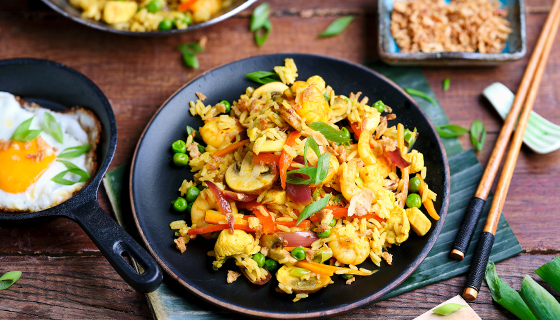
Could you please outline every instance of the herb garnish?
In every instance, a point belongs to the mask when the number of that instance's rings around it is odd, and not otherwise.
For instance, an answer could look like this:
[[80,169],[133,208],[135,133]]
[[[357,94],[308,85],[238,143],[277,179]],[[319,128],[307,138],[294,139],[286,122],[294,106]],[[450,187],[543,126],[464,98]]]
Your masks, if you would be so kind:
[[[74,164],[68,161],[61,160],[57,160],[65,165],[68,170],[62,172],[53,177],[51,180],[58,184],[65,185],[72,185],[76,183],[83,182],[87,181],[91,175]],[[73,181],[63,178],[68,173],[76,174],[80,176],[80,179],[77,181]]]
[[355,16],[345,16],[347,17],[342,17],[337,19],[330,24],[323,32],[318,35],[319,38],[329,37],[337,35],[347,28],[348,25],[353,21],[354,17]]
[[191,42],[183,44],[182,44],[177,47],[177,48],[182,54],[183,55],[183,59],[186,65],[193,68],[198,68],[199,66],[199,62],[196,56],[196,55],[201,52],[205,50],[204,49],[199,43],[195,42]]
[[257,71],[244,75],[248,78],[253,81],[261,84],[265,84],[267,83],[280,81],[280,77],[275,72],[263,71]]
[[338,143],[346,143],[351,141],[351,137],[350,133],[347,128],[344,127],[339,131],[334,128],[326,123],[322,122],[312,122],[307,125],[314,130],[320,132],[327,140],[332,141]]
[[440,137],[448,138],[455,137],[459,136],[470,131],[467,129],[458,125],[448,124],[450,125],[447,125],[437,126],[436,129]]
[[31,124],[34,117],[33,117],[29,119],[20,124],[10,139],[25,142],[35,139],[41,132],[42,131],[41,129],[35,130],[30,130],[29,128]]
[[471,140],[473,144],[478,151],[482,150],[485,143],[486,137],[486,131],[485,127],[481,121],[477,119],[478,120],[474,120],[470,128]]
[[18,281],[22,274],[22,272],[20,271],[11,271],[6,273],[0,277],[0,290],[4,290],[9,288],[11,286],[17,281]]
[[465,305],[454,303],[448,303],[443,305],[442,305],[432,310],[435,313],[439,315],[444,316],[449,315],[463,308],[468,307]]
[[62,153],[58,155],[58,158],[75,158],[80,156],[85,153],[91,148],[91,144],[87,144],[87,145],[72,147],[65,149]]
[[329,201],[332,194],[329,194],[324,197],[310,204],[303,209],[297,221],[296,226],[302,221],[309,218],[310,216],[323,209],[326,207]]
[[61,129],[59,125],[53,115],[47,112],[45,112],[43,116],[44,128],[47,133],[51,135],[54,139],[60,143],[63,143],[63,134]]
[[443,81],[443,90],[444,92],[449,90],[450,86],[450,78],[445,78]]
[[406,88],[405,90],[408,94],[420,97],[430,102],[435,106],[437,106],[437,102],[434,99],[423,92],[421,91],[409,88]]
[[263,45],[267,39],[270,34],[272,27],[270,20],[269,21],[270,5],[265,2],[255,8],[252,14],[250,27],[250,31],[254,32],[255,42],[259,47]]

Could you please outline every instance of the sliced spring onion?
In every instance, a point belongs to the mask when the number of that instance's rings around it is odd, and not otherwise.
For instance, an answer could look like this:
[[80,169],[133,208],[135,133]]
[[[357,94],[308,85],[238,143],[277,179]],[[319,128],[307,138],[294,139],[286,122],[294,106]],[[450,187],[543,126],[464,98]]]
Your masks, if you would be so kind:
[[319,38],[329,37],[337,35],[347,28],[348,25],[353,21],[354,17],[355,16],[346,16],[337,19],[330,24],[323,32],[318,35]]
[[199,44],[195,42],[191,42],[183,44],[182,44],[177,47],[178,50],[182,53],[183,57],[183,59],[186,65],[193,68],[198,68],[199,66],[199,62],[196,56],[196,55],[204,50],[204,48]]
[[[60,173],[53,177],[51,180],[56,183],[63,185],[72,185],[76,183],[83,182],[87,181],[91,176],[88,172],[84,171],[74,164],[68,161],[60,160],[56,160],[62,163],[66,166],[67,170]],[[65,180],[64,176],[69,173],[75,174],[81,177],[78,181],[74,181],[66,179]]]
[[279,77],[276,73],[267,71],[256,71],[245,75],[246,77],[255,82],[263,84],[280,81]]
[[349,131],[345,128],[343,128],[339,131],[334,128],[326,123],[322,122],[313,122],[308,124],[309,127],[316,131],[320,132],[327,140],[332,141],[338,143],[346,143],[352,140]]
[[560,292],[560,259],[557,255],[553,260],[545,264],[536,270],[535,269],[535,273],[541,277],[545,281],[555,289],[556,291]]
[[[320,184],[324,180],[328,173],[329,166],[329,162],[331,155],[330,153],[325,153],[320,156],[316,167],[306,167],[299,169],[294,170],[287,172],[286,182],[292,184]],[[296,174],[303,174],[308,176],[310,178],[302,178],[297,176]]]
[[264,25],[260,28],[254,32],[255,41],[256,43],[259,47],[263,46],[270,34],[272,30],[272,26],[271,21],[267,19]]
[[458,125],[450,124],[448,125],[437,126],[436,129],[440,137],[447,138],[456,137],[468,132],[469,132],[469,129],[467,129]]
[[333,255],[333,253],[331,249],[329,248],[325,249],[321,249],[318,253],[317,252],[314,256],[312,260],[313,262],[322,263],[330,259]]
[[80,156],[88,151],[91,147],[91,145],[87,144],[87,145],[72,147],[65,149],[62,153],[58,155],[58,158],[75,158]]
[[443,90],[444,92],[449,90],[450,86],[450,77],[449,79],[448,77],[443,80]]
[[540,320],[556,319],[560,319],[560,303],[545,289],[530,277],[525,274],[519,294],[523,300],[527,305],[535,317]]
[[306,275],[310,274],[311,271],[304,268],[296,267],[291,267],[290,270],[290,274],[297,277],[302,277]]
[[0,279],[0,290],[4,290],[7,289],[15,283],[21,277],[22,273],[21,271],[9,271],[1,276]]
[[463,308],[468,307],[465,305],[454,303],[448,303],[443,305],[442,305],[432,310],[435,313],[439,315],[444,316],[449,315]]
[[516,291],[503,281],[497,274],[495,266],[493,262],[489,261],[486,268],[485,277],[486,282],[490,290],[493,300],[508,310],[522,320],[537,320],[517,291]]
[[254,32],[263,27],[266,22],[268,19],[269,14],[270,10],[270,6],[269,4],[265,2],[256,7],[253,12],[251,17],[250,30],[252,32]]
[[329,194],[324,197],[312,203],[307,206],[301,211],[300,215],[296,224],[296,227],[302,221],[309,218],[310,216],[323,209],[326,207],[329,201],[332,194]]
[[43,116],[44,128],[47,133],[51,135],[54,139],[60,143],[63,143],[63,134],[61,129],[59,125],[53,115],[48,112],[45,112]]
[[486,131],[485,127],[481,121],[477,119],[473,121],[473,122],[470,129],[471,140],[473,144],[478,151],[482,150],[484,146],[486,138]]
[[41,132],[43,130],[37,129],[39,130],[30,130],[29,128],[31,124],[34,117],[33,117],[29,119],[20,124],[10,139],[25,142],[35,139]]
[[425,93],[421,91],[409,88],[406,88],[405,91],[409,94],[415,96],[417,96],[426,100],[433,104],[435,106],[437,106],[437,102],[431,97],[429,96]]
[[307,154],[309,148],[311,147],[311,148],[315,153],[318,158],[321,156],[320,150],[318,145],[314,139],[314,138],[310,136],[306,140],[306,142],[304,146],[304,158],[305,166],[308,167]]
[[328,103],[330,101],[330,97],[325,91],[324,96],[325,99]]

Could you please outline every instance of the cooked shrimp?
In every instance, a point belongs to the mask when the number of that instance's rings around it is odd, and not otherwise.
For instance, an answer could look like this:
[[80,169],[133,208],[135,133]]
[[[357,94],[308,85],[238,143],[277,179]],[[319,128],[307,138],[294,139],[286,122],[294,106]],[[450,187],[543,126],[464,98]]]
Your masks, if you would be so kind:
[[329,241],[328,245],[331,249],[333,253],[333,257],[337,259],[340,262],[346,264],[358,265],[365,261],[369,255],[370,247],[367,237],[360,237],[357,233],[355,227],[351,224],[347,224],[334,227],[331,232],[331,236],[333,240]]
[[364,183],[365,187],[373,191],[376,191],[384,187],[384,179],[378,170],[378,166],[374,165],[368,165],[359,169],[360,176]]
[[342,195],[348,200],[352,200],[350,199],[361,192],[361,188],[356,185],[355,181],[358,176],[358,159],[353,159],[345,163],[340,167],[340,176],[339,180],[341,188]]
[[331,112],[328,102],[326,100],[322,91],[315,83],[311,84],[303,81],[296,81],[292,86],[292,91],[296,93],[296,102],[301,105],[301,108],[296,110],[296,112],[306,123],[319,121],[326,122],[329,120]]
[[226,142],[230,142],[240,133],[245,129],[240,125],[239,121],[227,115],[221,115],[221,116],[207,120],[202,128],[200,128],[200,133],[205,143],[214,147],[218,148]]
[[366,165],[373,165],[377,163],[377,158],[372,149],[369,143],[374,131],[379,123],[379,113],[375,113],[376,117],[374,118],[367,118],[363,120],[362,127],[362,131],[359,139],[358,146],[358,152],[361,158]]

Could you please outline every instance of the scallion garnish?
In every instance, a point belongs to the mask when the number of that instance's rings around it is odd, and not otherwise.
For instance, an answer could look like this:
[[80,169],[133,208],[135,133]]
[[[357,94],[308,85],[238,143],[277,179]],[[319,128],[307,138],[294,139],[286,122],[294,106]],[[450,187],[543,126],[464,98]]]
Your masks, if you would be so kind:
[[198,68],[199,66],[199,62],[196,56],[196,55],[204,50],[204,48],[199,44],[195,42],[191,42],[183,44],[182,44],[177,47],[178,50],[182,53],[183,57],[183,59],[186,65],[193,68]]
[[257,71],[244,75],[248,78],[253,81],[261,84],[265,84],[267,83],[280,81],[280,78],[276,73],[267,71]]
[[80,156],[85,153],[91,148],[91,144],[87,144],[87,145],[72,147],[65,149],[62,153],[58,155],[58,158],[75,158]]
[[474,120],[471,126],[470,130],[471,140],[473,144],[478,151],[482,150],[485,143],[486,137],[486,131],[485,127],[481,121],[479,120]]
[[250,31],[254,33],[255,41],[259,47],[263,45],[269,36],[272,29],[272,25],[269,19],[270,8],[269,4],[265,2],[255,8],[252,14],[250,26]]
[[309,127],[316,131],[320,132],[327,140],[332,141],[338,143],[346,143],[351,141],[351,136],[349,131],[344,127],[339,131],[334,128],[326,123],[322,122],[313,122],[308,124]]
[[54,139],[60,143],[63,143],[63,134],[61,129],[59,125],[53,115],[47,112],[45,112],[43,116],[44,128],[47,133],[51,135]]
[[[74,164],[68,161],[60,160],[56,160],[62,163],[66,166],[67,170],[60,173],[53,177],[51,180],[58,184],[65,185],[72,185],[76,183],[83,182],[87,181],[91,175]],[[75,174],[81,177],[78,181],[72,181],[64,178],[64,176],[69,173]]]
[[469,132],[469,129],[467,129],[458,125],[450,124],[448,125],[437,126],[436,129],[440,137],[447,138],[456,137],[468,132]]
[[442,305],[432,310],[435,313],[439,315],[444,316],[449,315],[463,308],[468,307],[465,305],[454,303],[448,303],[443,305]]
[[545,281],[550,285],[557,291],[560,292],[560,258],[556,256],[553,260],[545,264],[536,270],[535,269],[535,273],[541,277]]
[[330,200],[331,194],[329,194],[324,197],[310,204],[303,209],[297,221],[296,226],[302,221],[309,218],[312,215],[321,210],[325,208]]
[[348,25],[353,21],[354,17],[355,16],[346,16],[337,19],[330,24],[323,32],[318,35],[319,38],[329,37],[337,35],[347,28]]
[[10,139],[25,142],[35,139],[41,132],[42,131],[41,129],[35,130],[30,130],[29,128],[31,124],[34,117],[33,117],[29,119],[20,124]]
[[445,78],[443,81],[443,90],[444,92],[449,90],[450,86],[450,78]]
[[9,271],[1,276],[0,279],[0,290],[4,290],[7,289],[15,283],[21,277],[22,273],[21,271]]
[[422,98],[430,102],[435,106],[437,106],[437,102],[431,97],[429,96],[425,93],[421,91],[409,88],[406,88],[405,90],[408,94]]
[[560,319],[560,303],[545,289],[530,277],[525,274],[519,294],[523,300],[527,305],[535,317],[540,320],[549,319]]

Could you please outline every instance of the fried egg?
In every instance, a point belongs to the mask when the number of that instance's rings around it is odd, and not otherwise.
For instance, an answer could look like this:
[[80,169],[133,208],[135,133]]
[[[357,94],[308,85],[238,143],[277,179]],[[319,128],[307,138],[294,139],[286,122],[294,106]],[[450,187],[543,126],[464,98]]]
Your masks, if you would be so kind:
[[56,112],[25,101],[7,92],[0,92],[0,210],[12,212],[33,212],[47,209],[63,202],[85,187],[96,170],[96,150],[101,126],[96,116],[90,111],[81,107],[75,107],[65,112]]

